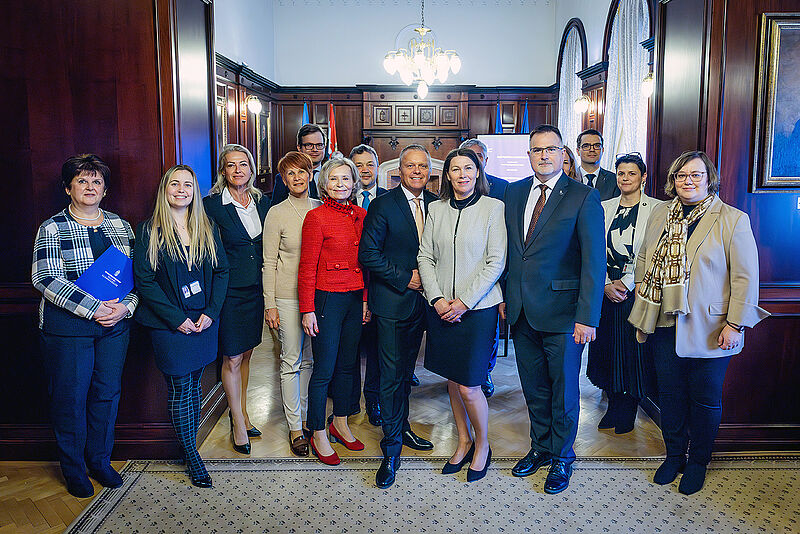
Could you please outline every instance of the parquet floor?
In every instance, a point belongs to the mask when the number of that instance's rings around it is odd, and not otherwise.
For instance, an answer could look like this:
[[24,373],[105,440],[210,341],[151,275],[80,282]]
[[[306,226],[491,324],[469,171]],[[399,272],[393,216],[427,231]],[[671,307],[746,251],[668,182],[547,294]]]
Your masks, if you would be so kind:
[[[67,493],[57,464],[52,462],[0,462],[0,533],[60,533],[92,499],[76,499]],[[280,394],[277,349],[275,341],[270,332],[265,332],[265,340],[253,356],[248,396],[251,421],[262,430],[263,436],[252,440],[252,457],[291,457]],[[575,448],[578,456],[609,457],[637,457],[662,455],[664,451],[658,427],[640,409],[636,430],[620,437],[611,431],[597,431],[596,424],[605,412],[605,401],[598,390],[589,384],[584,375],[581,382],[581,412]],[[527,411],[522,396],[511,344],[508,357],[500,358],[493,374],[497,391],[489,401],[490,415],[490,439],[495,457],[522,456],[528,451],[530,443]],[[422,385],[413,389],[410,406],[410,419],[415,432],[434,441],[435,447],[432,452],[419,452],[404,448],[403,455],[446,456],[451,454],[457,439],[444,380],[422,368],[421,357],[416,371]],[[229,422],[226,416],[221,418],[200,448],[201,454],[207,458],[247,458],[233,451],[230,445]],[[337,445],[336,450],[342,456],[380,456],[379,442],[382,436],[380,428],[372,427],[362,413],[350,418],[351,430],[367,446],[363,452],[351,452]],[[114,462],[115,468],[121,468],[124,462]]]

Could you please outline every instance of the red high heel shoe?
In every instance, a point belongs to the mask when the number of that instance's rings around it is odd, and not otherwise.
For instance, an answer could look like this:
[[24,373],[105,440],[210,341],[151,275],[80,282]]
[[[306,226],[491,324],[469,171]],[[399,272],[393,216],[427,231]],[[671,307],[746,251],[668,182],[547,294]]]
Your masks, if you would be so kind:
[[323,464],[334,466],[340,464],[340,459],[335,451],[331,455],[325,456],[321,455],[317,450],[312,436],[309,440],[311,447],[312,452]]
[[357,451],[363,450],[365,448],[364,444],[357,439],[351,442],[346,441],[336,429],[332,422],[329,426],[329,431],[332,441],[342,443],[347,449]]

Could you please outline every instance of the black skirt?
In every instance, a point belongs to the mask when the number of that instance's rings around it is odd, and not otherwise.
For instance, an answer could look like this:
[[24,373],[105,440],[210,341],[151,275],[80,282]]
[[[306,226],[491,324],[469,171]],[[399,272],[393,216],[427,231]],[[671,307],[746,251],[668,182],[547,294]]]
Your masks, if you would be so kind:
[[220,314],[219,343],[219,352],[225,356],[234,356],[252,349],[261,343],[264,320],[264,310],[263,293],[261,284],[243,288],[229,288]]
[[460,323],[448,323],[440,318],[433,307],[426,305],[427,328],[426,348],[424,362],[424,367],[430,371],[464,386],[472,387],[482,385],[486,380],[490,356],[493,350],[498,318],[498,306],[477,310],[471,310],[462,315]]
[[617,304],[603,296],[600,322],[596,332],[596,339],[590,344],[587,365],[587,377],[597,387],[611,393],[627,393],[637,398],[643,398],[650,389],[645,361],[643,345],[636,342],[634,327],[627,321],[635,299],[634,293],[630,292],[628,298]]

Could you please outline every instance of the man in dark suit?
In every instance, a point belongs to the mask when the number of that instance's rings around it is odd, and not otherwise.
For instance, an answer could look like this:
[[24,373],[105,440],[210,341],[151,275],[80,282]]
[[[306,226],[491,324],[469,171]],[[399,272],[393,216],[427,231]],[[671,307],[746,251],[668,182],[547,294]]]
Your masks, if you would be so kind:
[[[481,388],[485,396],[488,398],[492,396],[495,388],[492,380],[491,373],[496,364],[497,356],[499,345],[499,321],[491,356],[490,357],[486,380]],[[488,150],[485,144],[477,139],[468,139],[461,143],[460,148],[467,148],[473,150],[476,154],[481,162],[485,171],[488,160]],[[496,199],[503,200],[507,188],[509,184],[506,180],[485,173],[490,185],[489,196]]]
[[535,175],[509,185],[505,198],[508,245],[505,315],[512,329],[518,369],[531,423],[531,451],[511,469],[514,476],[528,476],[544,465],[551,464],[544,488],[547,493],[558,493],[568,486],[575,457],[573,446],[577,431],[579,408],[579,371],[584,344],[593,340],[599,320],[605,279],[606,253],[603,212],[598,191],[569,178],[561,172],[565,155],[560,130],[550,125],[542,125],[531,131],[529,157]]
[[594,129],[586,129],[577,136],[577,151],[580,159],[580,163],[576,171],[580,180],[585,184],[598,190],[603,201],[621,195],[617,184],[615,172],[600,168],[600,162],[603,152],[603,139],[601,133]]
[[[359,354],[363,354],[366,359],[366,367],[363,388],[365,407],[369,422],[375,426],[381,426],[383,422],[381,415],[379,395],[380,391],[380,369],[378,361],[377,331],[375,321],[371,321],[362,326],[362,334],[359,346]],[[358,205],[367,210],[374,199],[388,191],[377,185],[378,169],[379,164],[377,154],[373,147],[365,144],[361,144],[353,148],[349,157],[354,163],[360,174],[362,189],[357,199]],[[354,383],[354,413],[360,409],[360,370]]]
[[[311,181],[309,179],[309,197],[319,199],[316,183],[317,177],[322,165],[326,159],[326,142],[324,133],[320,127],[314,124],[305,124],[298,130],[297,137],[297,151],[308,155],[311,159],[313,164]],[[276,173],[275,177],[273,190],[269,207],[273,206],[288,198],[289,192],[280,175]]]
[[419,450],[433,449],[432,443],[419,437],[412,431],[408,422],[410,383],[421,342],[424,326],[425,302],[421,292],[421,281],[417,267],[417,254],[428,205],[437,197],[424,188],[429,180],[431,163],[428,151],[422,145],[409,145],[399,154],[401,185],[372,201],[365,220],[359,250],[359,261],[369,272],[368,305],[376,325],[378,337],[378,357],[380,368],[380,401],[382,413],[384,438],[381,443],[384,458],[376,475],[376,486],[386,489],[393,484],[400,461],[400,454],[403,445]]

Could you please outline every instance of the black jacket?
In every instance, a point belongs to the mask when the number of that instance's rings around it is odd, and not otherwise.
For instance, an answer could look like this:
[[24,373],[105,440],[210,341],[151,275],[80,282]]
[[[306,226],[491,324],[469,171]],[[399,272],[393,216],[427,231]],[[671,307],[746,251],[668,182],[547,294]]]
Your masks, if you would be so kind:
[[[229,287],[240,288],[262,284],[263,248],[262,232],[254,238],[250,238],[236,211],[236,207],[231,203],[226,205],[222,204],[222,194],[207,195],[203,200],[204,206],[207,214],[219,229],[222,241],[230,268]],[[269,207],[269,199],[263,195],[257,203],[257,209],[262,226]]]
[[[415,299],[420,298],[421,292],[406,288],[412,277],[412,270],[417,269],[417,258],[419,243],[416,227],[409,203],[401,187],[398,186],[371,201],[364,223],[359,249],[359,261],[364,268],[369,270],[368,307],[376,315],[390,319],[401,320],[409,318],[414,308]],[[438,198],[426,189],[423,193],[426,214],[430,203]]]
[[[150,233],[147,220],[137,227],[133,263],[135,285],[140,301],[133,318],[139,323],[150,328],[169,329],[176,330],[188,317],[182,307],[183,295],[177,281],[176,261],[162,251],[159,255],[157,270],[153,270],[147,256]],[[216,266],[212,266],[209,258],[204,261],[203,266],[206,307],[203,313],[214,321],[218,320],[221,308],[227,292],[229,268],[219,232],[215,226],[214,233],[218,261]]]

